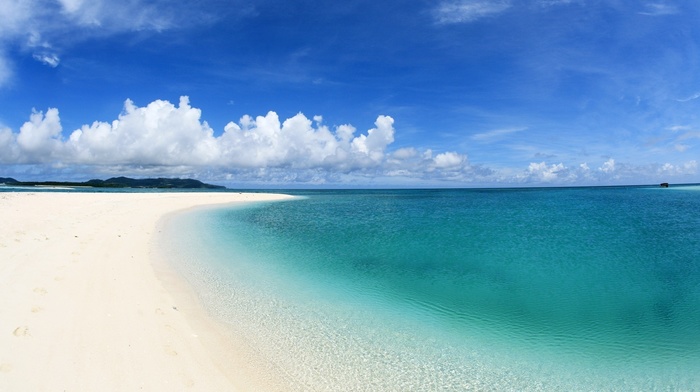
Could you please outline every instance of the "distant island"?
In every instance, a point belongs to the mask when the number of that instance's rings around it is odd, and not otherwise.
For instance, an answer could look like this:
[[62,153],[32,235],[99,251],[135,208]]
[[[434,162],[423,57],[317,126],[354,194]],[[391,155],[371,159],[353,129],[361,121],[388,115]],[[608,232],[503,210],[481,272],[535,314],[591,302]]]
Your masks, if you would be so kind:
[[52,186],[75,187],[114,188],[148,188],[171,189],[224,189],[227,187],[203,183],[198,180],[190,179],[160,178],[135,179],[124,177],[116,177],[105,180],[93,179],[83,182],[65,182],[57,181],[25,182],[16,180],[12,178],[6,178],[0,177],[0,185],[4,184],[8,186]]

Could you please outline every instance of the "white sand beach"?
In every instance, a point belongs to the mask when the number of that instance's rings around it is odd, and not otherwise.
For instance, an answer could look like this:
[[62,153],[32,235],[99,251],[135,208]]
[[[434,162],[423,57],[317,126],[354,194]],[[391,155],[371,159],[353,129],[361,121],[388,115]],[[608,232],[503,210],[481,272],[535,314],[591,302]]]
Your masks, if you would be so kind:
[[177,391],[182,390],[223,391],[251,389],[250,379],[241,376],[239,356],[222,342],[225,334],[207,317],[180,278],[172,273],[154,249],[153,239],[163,218],[171,213],[197,206],[281,199],[285,195],[224,193],[131,193],[22,192],[0,194],[0,391]]

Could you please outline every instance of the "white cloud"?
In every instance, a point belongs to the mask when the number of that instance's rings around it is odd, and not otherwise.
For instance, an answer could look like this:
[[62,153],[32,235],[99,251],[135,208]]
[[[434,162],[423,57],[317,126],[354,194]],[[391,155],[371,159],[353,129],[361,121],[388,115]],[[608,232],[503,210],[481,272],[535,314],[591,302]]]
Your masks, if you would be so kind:
[[203,13],[198,11],[196,3],[171,2],[163,0],[148,1],[142,0],[132,0],[125,2],[117,2],[104,0],[0,0],[0,87],[7,86],[12,80],[11,63],[8,47],[19,47],[23,53],[28,53],[36,60],[50,67],[58,67],[61,50],[81,40],[127,32],[144,31],[161,31],[201,22],[209,18]]
[[182,97],[178,107],[167,101],[157,100],[144,107],[137,107],[128,99],[125,104],[123,113],[113,123],[96,122],[89,126],[85,125],[80,129],[72,132],[65,146],[67,154],[62,159],[67,163],[91,164],[152,165],[176,166],[181,165],[197,165],[211,163],[218,157],[212,130],[207,123],[200,121],[201,110],[190,107],[188,97]]
[[23,30],[28,20],[35,11],[35,2],[31,0],[22,1],[12,0],[0,0],[0,38],[7,39],[10,35],[14,35]]
[[674,181],[683,182],[698,182],[695,178],[698,173],[698,163],[695,159],[686,162],[657,164],[657,163],[642,164],[622,163],[610,158],[600,164],[597,170],[592,170],[587,163],[582,163],[570,168],[562,163],[554,164],[547,164],[546,162],[530,163],[528,169],[514,176],[512,182],[531,183],[541,183],[555,185],[580,185],[649,184]]
[[59,65],[60,61],[60,60],[56,54],[48,54],[44,53],[44,54],[35,53],[33,56],[34,59],[43,63],[53,68],[57,67]]
[[486,17],[501,13],[511,7],[510,1],[501,0],[450,0],[441,2],[434,10],[434,17],[437,23],[442,24],[467,23]]
[[676,99],[676,101],[681,102],[687,102],[700,98],[700,92],[699,92],[682,99]]
[[680,175],[695,174],[698,168],[698,162],[694,160],[677,165],[675,165],[668,163],[663,164],[659,169],[658,172],[662,174],[676,175]]
[[428,149],[423,151],[412,147],[408,148],[401,148],[387,155],[386,159],[382,167],[386,175],[393,177],[398,177],[469,182],[473,181],[477,177],[483,177],[487,171],[478,171],[479,168],[471,166],[468,161],[467,156],[453,151],[441,153],[435,155],[432,150]]
[[226,125],[223,134],[218,136],[201,117],[201,110],[191,106],[187,97],[181,97],[179,106],[163,100],[156,100],[143,107],[139,107],[129,100],[125,101],[123,112],[112,122],[94,122],[71,132],[67,138],[63,138],[58,109],[52,108],[45,113],[35,111],[16,135],[4,127],[0,132],[4,164],[47,164],[57,166],[75,165],[120,168],[132,171],[142,167],[167,168],[172,172],[200,170],[213,170],[220,173],[245,171],[249,175],[255,171],[259,175],[316,181],[341,174],[392,176],[400,169],[405,177],[424,177],[428,173],[438,173],[432,177],[439,177],[441,173],[461,172],[468,167],[466,156],[453,152],[440,153],[433,157],[431,150],[423,152],[410,148],[387,154],[387,148],[394,140],[394,120],[388,116],[377,116],[374,128],[360,134],[350,125],[342,125],[331,129],[321,123],[322,117],[316,116],[313,121],[300,113],[282,122],[274,111],[258,117],[244,116],[236,123],[232,121]]
[[598,170],[605,173],[611,173],[615,171],[616,169],[615,160],[611,158],[604,162],[603,164]]
[[644,164],[617,163],[612,157],[598,163],[532,162],[525,168],[509,167],[495,169],[470,163],[466,155],[455,151],[436,152],[418,147],[404,147],[392,151],[391,146],[396,136],[393,118],[378,115],[373,128],[361,133],[349,124],[331,127],[324,125],[322,116],[315,116],[311,119],[300,113],[285,120],[272,111],[263,116],[243,116],[236,122],[229,122],[221,133],[215,132],[202,117],[202,110],[191,106],[188,97],[181,97],[177,105],[164,100],[157,100],[140,107],[128,99],[123,110],[112,122],[95,122],[70,132],[62,127],[58,109],[51,108],[44,112],[34,111],[16,133],[0,125],[0,163],[6,174],[21,172],[22,168],[49,175],[79,171],[92,175],[193,176],[224,181],[229,178],[242,183],[277,184],[302,183],[314,184],[333,183],[360,184],[427,184],[433,186],[441,184],[585,184],[654,183],[658,181],[691,180],[697,173],[697,161]]
[[72,13],[76,12],[82,7],[85,2],[84,0],[59,0],[59,2],[63,7],[65,12]]
[[97,27],[117,32],[124,31],[154,30],[159,31],[172,27],[176,21],[176,17],[172,12],[173,7],[162,1],[149,2],[141,1],[117,2],[101,0],[58,0],[62,14],[66,20],[79,26],[90,27]]
[[60,123],[59,114],[57,109],[49,109],[45,115],[41,112],[34,111],[30,117],[30,121],[25,123],[20,129],[20,131],[16,138],[16,142],[19,149],[23,154],[21,158],[29,161],[40,162],[46,162],[52,159],[55,155],[59,155],[63,146],[60,139],[62,128]]
[[527,174],[527,179],[533,179],[544,182],[552,182],[556,180],[561,179],[561,175],[564,174],[566,167],[561,163],[557,164],[547,165],[544,161],[539,163],[530,163],[528,167]]
[[393,142],[394,131],[392,118],[387,116],[379,116],[375,122],[376,128],[371,129],[365,134],[354,137],[355,128],[349,125],[339,126],[333,131],[317,122],[315,128],[313,122],[300,113],[281,123],[276,112],[270,112],[265,116],[259,116],[254,119],[249,116],[242,117],[238,124],[231,122],[225,126],[225,132],[216,142],[221,151],[221,160],[237,167],[277,167],[308,168],[316,167],[325,168],[334,168],[341,171],[374,166],[382,162],[387,145]]
[[666,163],[659,167],[657,171],[659,174],[664,175],[677,176],[692,175],[697,173],[698,165],[697,161],[693,160],[680,164],[674,165],[670,163]]
[[5,164],[14,162],[18,161],[18,155],[16,139],[16,135],[8,128],[0,126],[0,162]]
[[374,162],[378,162],[383,159],[385,148],[394,141],[394,133],[393,124],[394,120],[390,117],[386,116],[380,116],[375,123],[377,127],[368,131],[367,136],[361,135],[352,140],[352,150],[357,153],[366,154],[368,158]]
[[419,152],[414,148],[402,148],[395,151],[391,154],[391,157],[399,161],[410,159],[415,157],[418,156]]
[[436,155],[434,159],[434,167],[441,169],[447,169],[460,168],[466,161],[466,156],[459,154],[455,152],[447,152]]

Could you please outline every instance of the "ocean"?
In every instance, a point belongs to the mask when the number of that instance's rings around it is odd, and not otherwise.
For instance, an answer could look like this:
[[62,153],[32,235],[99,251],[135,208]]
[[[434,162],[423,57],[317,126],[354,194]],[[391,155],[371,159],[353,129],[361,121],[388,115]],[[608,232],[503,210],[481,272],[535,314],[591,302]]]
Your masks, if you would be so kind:
[[256,355],[287,382],[291,390],[340,391],[597,390],[700,390],[700,186],[681,186],[668,188],[634,187],[491,189],[293,191],[294,200],[231,207],[200,209],[176,215],[161,235],[171,263],[185,276],[212,315],[256,348]]

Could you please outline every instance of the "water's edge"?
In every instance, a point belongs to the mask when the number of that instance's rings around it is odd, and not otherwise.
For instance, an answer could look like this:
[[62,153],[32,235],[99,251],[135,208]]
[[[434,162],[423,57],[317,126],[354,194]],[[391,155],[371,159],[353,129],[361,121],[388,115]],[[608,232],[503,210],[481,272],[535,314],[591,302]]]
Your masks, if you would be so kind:
[[[431,321],[407,323],[401,312],[390,308],[391,302],[372,305],[361,301],[343,301],[342,295],[352,294],[361,298],[364,290],[373,290],[372,285],[360,284],[360,290],[331,279],[318,290],[304,276],[296,283],[284,282],[290,272],[278,266],[265,266],[253,257],[257,254],[235,244],[223,249],[212,225],[220,224],[222,214],[230,220],[237,211],[219,208],[185,212],[171,218],[163,228],[161,240],[170,262],[194,289],[203,305],[226,329],[230,335],[240,338],[240,343],[256,354],[257,364],[279,375],[279,383],[307,390],[466,390],[471,389],[526,390],[583,390],[666,389],[672,379],[678,389],[698,387],[698,376],[686,374],[687,368],[697,365],[696,358],[678,368],[671,366],[655,370],[655,378],[646,377],[649,369],[642,363],[634,369],[611,366],[611,362],[583,361],[574,353],[569,357],[556,353],[549,358],[545,347],[534,357],[528,354],[528,343],[521,347],[499,344],[499,337],[477,330],[471,335],[454,335],[444,330],[436,335]],[[235,208],[249,209],[265,208],[266,203]],[[336,288],[336,292],[327,290],[329,285]]]

